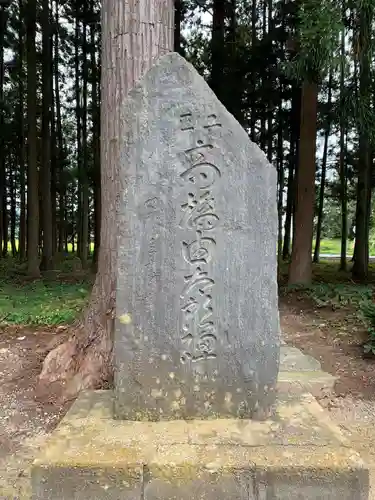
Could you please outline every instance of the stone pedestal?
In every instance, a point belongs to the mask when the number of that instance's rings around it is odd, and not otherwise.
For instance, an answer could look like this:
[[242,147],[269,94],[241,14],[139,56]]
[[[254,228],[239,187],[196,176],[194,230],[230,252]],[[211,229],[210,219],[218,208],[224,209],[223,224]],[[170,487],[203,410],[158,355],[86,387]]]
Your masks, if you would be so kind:
[[146,422],[113,420],[113,397],[111,391],[95,391],[81,395],[51,437],[42,455],[34,463],[32,472],[33,500],[233,500],[368,500],[368,470],[356,452],[351,449],[342,434],[311,395],[279,395],[273,418],[262,422],[234,419]]

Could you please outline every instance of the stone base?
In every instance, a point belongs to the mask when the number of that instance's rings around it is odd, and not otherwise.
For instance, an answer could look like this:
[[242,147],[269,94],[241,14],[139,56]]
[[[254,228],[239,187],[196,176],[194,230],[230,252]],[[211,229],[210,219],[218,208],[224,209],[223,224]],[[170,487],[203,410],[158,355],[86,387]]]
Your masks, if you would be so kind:
[[138,422],[112,420],[112,393],[108,391],[95,391],[81,395],[49,440],[43,455],[34,462],[32,472],[33,500],[40,500],[271,500],[368,500],[369,477],[367,468],[356,452],[351,449],[339,430],[310,394],[299,395],[291,394],[280,395],[274,419],[263,422],[229,419],[198,421]]
[[282,345],[280,351],[280,370],[278,376],[278,388],[281,392],[293,390],[296,392],[310,392],[316,397],[320,396],[332,390],[338,378],[324,371],[323,372],[319,361],[308,355],[303,354],[298,348]]

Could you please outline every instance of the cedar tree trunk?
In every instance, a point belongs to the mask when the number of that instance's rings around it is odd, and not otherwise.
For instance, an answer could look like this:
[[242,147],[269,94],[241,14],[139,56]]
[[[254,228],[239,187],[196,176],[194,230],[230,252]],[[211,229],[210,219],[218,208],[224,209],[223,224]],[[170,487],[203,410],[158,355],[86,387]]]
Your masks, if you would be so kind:
[[157,57],[173,49],[174,12],[173,0],[130,0],[125,3],[121,0],[102,0],[102,40],[101,125],[101,177],[102,181],[101,200],[102,212],[100,246],[98,269],[90,303],[82,321],[82,325],[70,339],[49,353],[45,360],[40,380],[49,383],[59,379],[67,382],[66,395],[72,397],[82,389],[103,387],[112,381],[112,335],[114,324],[116,291],[117,257],[116,245],[117,225],[115,214],[119,200],[118,186],[119,154],[119,141],[124,135],[121,128],[120,113],[128,92],[152,65]]

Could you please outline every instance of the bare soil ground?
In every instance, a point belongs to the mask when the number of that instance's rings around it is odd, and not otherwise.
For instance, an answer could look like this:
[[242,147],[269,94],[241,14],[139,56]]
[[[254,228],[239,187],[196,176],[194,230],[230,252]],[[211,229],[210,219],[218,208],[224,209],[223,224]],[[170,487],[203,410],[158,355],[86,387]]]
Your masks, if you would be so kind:
[[[30,464],[51,430],[55,428],[69,406],[60,404],[61,386],[42,387],[38,387],[37,378],[45,355],[55,345],[67,337],[69,332],[63,328],[53,329],[32,329],[9,327],[0,329],[0,378],[0,500],[24,500],[30,496],[29,477]],[[321,362],[323,370],[339,377],[333,394],[320,396],[320,402],[353,440],[353,446],[375,465],[375,451],[373,445],[375,441],[375,360],[363,359],[361,346],[365,333],[351,309],[332,310],[327,308],[316,308],[312,302],[305,299],[300,300],[294,294],[281,299],[280,308],[282,328],[286,342],[313,356]]]
[[67,405],[60,405],[59,398],[62,388],[57,386],[46,388],[37,387],[37,378],[41,368],[41,364],[46,354],[58,342],[68,334],[63,328],[52,330],[33,330],[17,327],[9,327],[0,330],[0,447],[0,500],[22,500],[29,497],[29,470],[31,462],[50,431],[55,428],[61,418],[67,410]]
[[327,308],[317,308],[312,301],[291,296],[281,300],[280,307],[281,324],[284,338],[287,344],[297,347],[303,352],[312,356],[320,361],[323,370],[338,377],[332,394],[323,394],[317,398],[320,404],[329,411],[332,419],[339,425],[351,442],[353,448],[357,450],[370,466],[372,489],[369,500],[375,500],[375,359],[364,359],[362,345],[366,338],[366,332],[356,316],[356,311],[350,308],[345,308],[334,310]]

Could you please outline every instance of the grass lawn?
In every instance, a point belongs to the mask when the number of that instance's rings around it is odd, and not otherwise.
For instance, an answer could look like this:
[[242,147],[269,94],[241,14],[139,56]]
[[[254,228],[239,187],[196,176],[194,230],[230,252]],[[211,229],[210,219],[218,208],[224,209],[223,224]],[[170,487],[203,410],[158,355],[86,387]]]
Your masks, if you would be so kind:
[[0,282],[0,324],[5,323],[29,325],[53,325],[68,324],[74,321],[80,313],[85,305],[90,292],[90,285],[84,282],[78,283],[48,282],[40,280],[30,283],[8,283]]
[[[341,240],[339,239],[334,239],[330,240],[326,239],[322,239],[324,240],[321,240],[320,249],[320,253],[323,254],[335,254],[339,255],[341,252]],[[348,240],[347,245],[347,254],[352,255],[354,248],[354,241],[352,241]],[[313,243],[313,250],[315,247],[315,240]]]
[[[92,284],[92,275],[83,273],[75,270],[75,261],[79,260],[73,253],[59,261],[60,277],[53,279],[44,278],[34,281],[27,280],[25,264],[20,264],[16,259],[8,258],[0,260],[0,324],[45,325],[56,325],[72,323],[80,315],[88,300]],[[317,304],[360,303],[370,301],[375,280],[375,264],[370,264],[369,286],[359,286],[351,281],[350,264],[347,272],[338,271],[338,261],[324,261],[324,253],[340,254],[340,240],[323,240],[321,246],[322,262],[313,266],[314,277],[313,284],[302,292],[313,298]],[[281,293],[294,293],[286,285],[287,281],[288,263],[280,263],[279,272],[279,283],[281,287]],[[352,252],[354,243],[348,242],[348,253]]]

